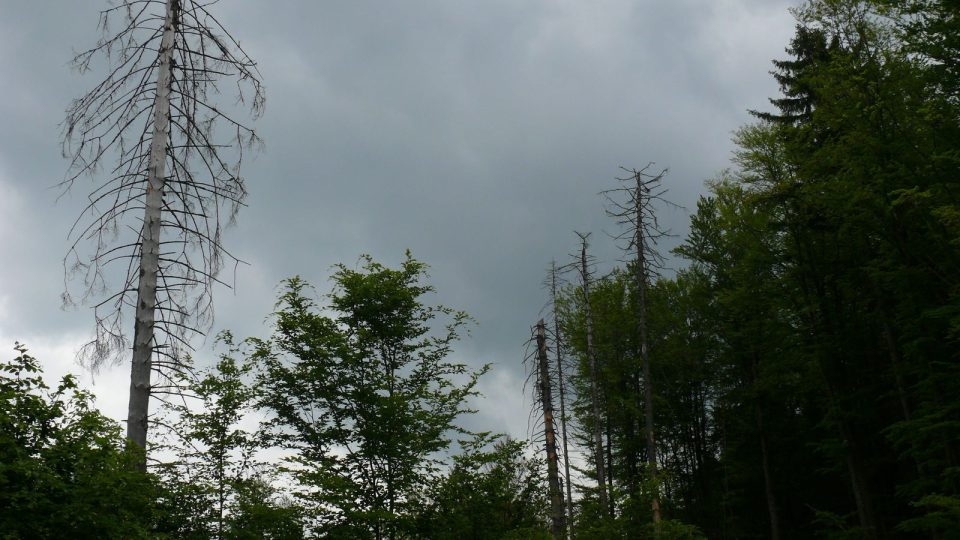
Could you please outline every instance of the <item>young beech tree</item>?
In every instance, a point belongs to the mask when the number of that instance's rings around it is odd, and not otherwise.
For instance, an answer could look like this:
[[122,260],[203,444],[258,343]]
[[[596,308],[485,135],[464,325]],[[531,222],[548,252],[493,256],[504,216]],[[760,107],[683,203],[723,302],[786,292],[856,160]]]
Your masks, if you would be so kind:
[[278,494],[269,481],[274,475],[271,466],[259,460],[259,452],[265,448],[261,430],[245,430],[240,423],[254,412],[256,393],[251,374],[252,365],[235,360],[245,351],[243,347],[235,343],[230,332],[223,332],[216,339],[225,350],[215,365],[202,370],[195,376],[180,376],[177,383],[191,399],[163,400],[157,438],[165,444],[151,447],[177,457],[156,468],[167,489],[163,502],[169,510],[169,529],[179,538],[213,538],[222,539],[255,538],[294,539],[303,537],[300,509]]
[[[333,277],[335,287],[322,311],[307,295],[308,285],[298,277],[287,281],[276,312],[276,331],[272,342],[262,342],[256,358],[263,367],[260,377],[264,407],[272,412],[274,432],[282,444],[297,454],[291,460],[303,499],[315,504],[318,531],[330,538],[403,538],[413,525],[414,496],[428,487],[438,475],[438,455],[451,445],[451,434],[463,431],[454,424],[458,416],[469,411],[466,405],[481,372],[472,372],[464,365],[446,360],[468,317],[465,313],[440,306],[425,305],[421,298],[433,289],[423,283],[427,266],[408,256],[398,269],[390,269],[364,256],[359,271],[340,264]],[[450,319],[441,327],[434,323],[438,317]]]
[[[68,191],[80,176],[106,171],[105,177],[88,197],[88,202],[70,233],[74,242],[64,262],[67,275],[81,281],[81,300],[94,302],[96,337],[83,351],[83,357],[94,369],[128,351],[122,316],[133,310],[134,324],[127,437],[143,450],[146,446],[150,393],[165,390],[151,381],[152,371],[163,376],[180,369],[181,350],[188,347],[191,334],[205,332],[212,318],[211,292],[224,258],[232,258],[221,243],[222,218],[232,219],[247,193],[239,173],[244,148],[258,142],[256,134],[233,117],[233,107],[218,107],[212,98],[219,93],[218,80],[226,79],[237,85],[238,101],[249,104],[255,117],[261,110],[264,98],[256,66],[208,9],[213,2],[194,0],[123,0],[101,12],[100,26],[105,34],[94,47],[77,55],[73,61],[80,71],[100,69],[99,60],[106,62],[107,77],[70,105],[65,122],[64,153],[71,161],[69,173],[62,185]],[[69,289],[64,295],[65,305],[73,302]],[[93,245],[90,253],[80,249],[83,242]],[[120,31],[110,33],[115,22],[120,22]],[[118,287],[111,278],[121,279]]]
[[505,539],[548,540],[551,536],[546,527],[548,503],[543,486],[544,468],[542,459],[526,457],[532,449],[528,443],[507,438],[482,434],[465,444],[463,453],[453,457],[453,465],[447,474],[439,479],[421,494],[422,506],[417,517],[417,527],[413,537],[437,540],[501,540]]

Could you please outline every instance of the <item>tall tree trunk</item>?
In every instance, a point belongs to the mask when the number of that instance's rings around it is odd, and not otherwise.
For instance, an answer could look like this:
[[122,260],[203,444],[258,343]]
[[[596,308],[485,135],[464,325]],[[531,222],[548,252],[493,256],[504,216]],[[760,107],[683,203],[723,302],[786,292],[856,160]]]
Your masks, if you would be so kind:
[[549,362],[547,352],[545,322],[541,319],[536,325],[536,338],[538,354],[541,405],[543,414],[548,473],[549,495],[551,506],[551,531],[555,540],[559,540],[565,536],[565,513],[562,494],[559,483],[558,460],[553,414],[552,389],[550,382]]
[[654,430],[653,387],[649,357],[647,318],[647,269],[645,227],[644,222],[646,205],[649,199],[648,187],[644,184],[642,174],[636,173],[637,192],[634,198],[636,202],[636,226],[634,242],[637,253],[634,269],[637,292],[637,329],[640,341],[641,360],[644,382],[644,417],[646,438],[648,469],[654,481],[654,490],[651,505],[654,524],[660,523],[661,516],[658,481],[657,448]]
[[225,510],[226,490],[225,467],[225,454],[228,447],[224,436],[219,436],[217,443],[218,450],[217,459],[217,466],[216,473],[218,502],[217,515],[217,539],[223,539]]
[[153,132],[151,142],[141,244],[139,281],[136,308],[127,427],[127,437],[143,451],[143,456],[137,465],[141,470],[146,470],[146,450],[154,336],[161,225],[161,216],[165,183],[165,168],[169,142],[170,101],[172,84],[171,67],[180,6],[178,0],[167,0],[162,38],[159,53],[159,60],[153,116]]
[[[623,454],[624,468],[623,475],[628,491],[627,496],[631,498],[639,494],[641,489],[640,472],[640,449],[642,445],[640,441],[643,430],[640,425],[641,420],[631,413],[625,417],[623,424]],[[637,373],[631,373],[632,377],[622,379],[620,390],[622,396],[641,395],[641,384]]]
[[550,284],[552,300],[554,308],[553,318],[554,328],[560,409],[561,433],[564,459],[566,500],[566,522],[568,530],[573,521],[572,498],[572,486],[570,472],[570,465],[566,419],[565,396],[565,381],[563,373],[563,360],[560,327],[556,312],[557,286],[557,271],[555,262],[551,262],[551,279]]
[[[812,331],[805,339],[815,354],[818,367],[825,383],[829,407],[837,420],[837,425],[846,450],[845,460],[857,514],[865,538],[872,540],[878,538],[880,527],[874,510],[872,493],[863,464],[859,441],[850,422],[845,416],[845,409],[840,398],[848,389],[847,377],[838,361],[845,354],[840,337],[844,332],[840,322],[843,316],[839,308],[833,308],[827,302],[829,286],[824,276],[826,272],[820,268],[818,258],[813,255],[809,240],[795,227],[790,227],[790,233],[798,253],[798,264],[806,270],[799,273],[801,291],[806,304],[815,308],[806,318],[806,323]],[[833,340],[837,345],[833,349],[825,350],[824,341]],[[837,295],[834,290],[833,299],[837,303]]]
[[886,344],[896,387],[903,419],[909,421],[912,417],[907,393],[902,371],[902,364],[896,340],[892,327],[888,321],[886,314],[883,314],[882,325],[882,331],[885,343]]
[[[860,439],[853,424],[846,416],[846,409],[839,396],[851,386],[842,366],[836,366],[822,349],[819,353],[820,368],[825,377],[830,402],[836,413],[839,429],[846,448],[846,460],[856,507],[860,524],[864,531],[864,537],[870,540],[883,537],[880,522],[874,508],[873,495],[865,468]],[[839,344],[843,331],[833,312],[824,303],[825,295],[821,293],[819,299],[820,314],[825,330],[822,336],[832,336]],[[841,348],[833,352],[841,357],[845,353]]]
[[766,434],[763,427],[763,416],[759,404],[757,404],[756,411],[756,416],[760,442],[763,473],[764,477],[765,492],[767,503],[768,514],[770,525],[771,540],[780,540],[780,532],[779,517],[775,495]]
[[[606,446],[606,464],[607,482],[609,490],[609,515],[612,520],[616,517],[616,511],[617,499],[613,491],[614,479],[613,454],[612,429],[610,417],[610,413],[608,412],[605,424]],[[609,403],[609,401],[605,398],[604,402]]]
[[[761,460],[770,529],[771,540],[779,540],[780,536],[779,515],[776,500],[771,466],[769,457],[768,442],[764,425],[760,396],[756,396],[755,401],[755,416],[761,453]],[[754,386],[759,385],[759,356],[755,350],[752,354],[751,371]]]
[[587,350],[590,369],[594,448],[594,457],[598,487],[598,495],[602,514],[607,515],[608,505],[604,454],[602,436],[602,427],[599,390],[599,371],[598,360],[593,339],[593,319],[590,298],[590,283],[587,260],[586,247],[586,236],[582,236],[581,273],[586,322],[587,342]]
[[907,388],[903,375],[903,364],[893,327],[890,314],[887,308],[888,302],[888,295],[884,293],[875,281],[871,281],[871,287],[878,310],[884,342],[886,346],[903,419],[909,421],[912,417]]

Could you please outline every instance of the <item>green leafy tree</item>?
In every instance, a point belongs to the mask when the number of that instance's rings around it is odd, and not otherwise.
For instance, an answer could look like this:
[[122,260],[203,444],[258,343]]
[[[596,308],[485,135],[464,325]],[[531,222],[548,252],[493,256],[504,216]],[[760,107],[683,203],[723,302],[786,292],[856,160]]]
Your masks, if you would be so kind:
[[[688,239],[676,253],[690,260],[691,267],[650,285],[648,309],[651,362],[664,515],[694,523],[711,538],[952,538],[960,528],[960,360],[956,346],[960,331],[960,191],[956,190],[960,172],[960,102],[957,98],[957,5],[947,0],[810,0],[795,10],[799,24],[788,49],[791,58],[773,62],[783,95],[772,100],[778,112],[757,114],[761,122],[738,129],[732,170],[724,172],[698,204]],[[575,529],[579,537],[643,537],[659,533],[641,527],[646,480],[631,472],[643,449],[637,449],[637,345],[615,329],[631,326],[630,291],[617,271],[592,287],[593,334],[601,368],[595,376],[584,371],[583,308],[575,292],[564,296],[563,330],[573,357],[582,362],[574,376],[579,428],[590,434],[601,423],[613,514],[599,511],[588,490],[582,499]],[[599,381],[604,413],[597,421],[583,407],[589,383]]]
[[139,459],[137,449],[126,450],[119,425],[97,412],[91,393],[79,388],[74,377],[67,374],[53,390],[44,383],[40,366],[23,345],[16,344],[17,357],[10,361],[0,362],[0,538],[62,538],[92,539],[109,538],[153,538],[154,500],[158,489],[151,476],[130,467]]
[[[256,359],[261,365],[262,404],[273,414],[272,426],[281,445],[296,453],[288,460],[301,488],[299,495],[311,504],[317,517],[316,530],[332,538],[400,538],[412,527],[416,496],[439,475],[440,454],[450,448],[453,434],[459,431],[457,417],[471,410],[466,406],[480,373],[447,359],[468,318],[465,313],[441,306],[426,306],[421,298],[433,289],[424,283],[427,267],[408,255],[398,269],[390,269],[365,256],[359,271],[340,264],[333,276],[335,286],[323,311],[307,296],[308,285],[298,277],[287,281],[276,312],[276,332],[271,342],[261,342]],[[440,317],[449,319],[439,326],[436,319]]]
[[544,467],[542,461],[526,457],[527,444],[521,441],[483,436],[469,442],[462,454],[454,457],[454,463],[449,472],[421,495],[423,508],[417,517],[416,537],[440,540],[548,539],[552,538],[546,525],[548,518]]
[[248,431],[241,426],[245,419],[250,421],[254,411],[256,395],[250,365],[235,360],[243,352],[229,332],[222,332],[217,341],[226,349],[216,364],[196,374],[187,368],[178,372],[176,386],[184,391],[185,399],[164,402],[162,427],[165,443],[158,448],[160,454],[172,453],[176,459],[160,464],[158,469],[166,488],[164,500],[169,512],[169,522],[178,537],[230,539],[239,538],[303,538],[300,508],[277,494],[271,486],[272,468],[258,458],[266,443],[258,430]]
[[[723,494],[723,507],[714,507],[713,519],[735,510],[732,516],[703,525],[710,531],[729,534],[767,536],[771,538],[798,537],[812,533],[791,517],[804,505],[807,486],[817,485],[809,474],[804,478],[789,477],[789,471],[818,469],[818,464],[804,447],[810,443],[810,423],[805,414],[820,415],[819,408],[808,409],[802,382],[814,366],[802,352],[792,300],[794,292],[783,271],[783,236],[778,234],[776,209],[741,182],[747,173],[743,172],[736,178],[727,177],[713,184],[711,196],[702,198],[692,221],[690,239],[676,251],[694,263],[689,274],[678,276],[674,303],[664,305],[666,318],[674,312],[674,325],[692,321],[698,326],[678,335],[671,329],[671,354],[677,362],[690,363],[689,357],[707,360],[699,364],[711,385],[702,406],[710,410],[710,436],[721,460],[714,481],[724,478],[722,486],[710,486]],[[754,142],[770,142],[759,127],[742,132]],[[694,304],[696,319],[686,314],[684,297],[702,298]],[[690,375],[683,373],[673,377],[680,383]],[[822,508],[827,498],[820,498],[815,504]],[[706,305],[702,301],[704,294],[712,297]],[[704,336],[710,349],[703,348]]]
[[270,477],[265,475],[246,478],[234,485],[235,497],[224,538],[234,540],[299,540],[305,538],[304,526],[306,519],[304,510],[292,497],[277,488],[269,481]]
[[[596,351],[600,361],[599,384],[604,401],[602,420],[606,443],[604,455],[609,483],[613,487],[611,499],[614,513],[602,509],[592,487],[582,485],[574,529],[577,538],[655,538],[671,538],[669,530],[696,530],[692,526],[685,529],[679,521],[666,518],[652,525],[652,500],[658,488],[670,494],[662,508],[668,517],[705,521],[708,487],[694,493],[694,486],[703,486],[708,480],[698,475],[717,474],[715,464],[711,459],[717,448],[709,442],[708,412],[709,382],[699,354],[708,344],[702,343],[697,351],[684,339],[694,332],[684,333],[686,325],[698,322],[692,309],[678,312],[679,293],[664,280],[648,286],[647,294],[650,323],[650,344],[663,352],[651,358],[650,374],[656,384],[664,384],[653,397],[663,416],[656,421],[655,429],[666,434],[658,458],[659,467],[656,479],[645,466],[648,446],[643,428],[644,406],[643,369],[636,325],[635,279],[631,273],[616,270],[595,284],[591,293]],[[581,291],[568,288],[557,302],[562,332],[577,363],[572,382],[577,395],[574,410],[581,447],[592,448],[593,416],[589,400],[591,371],[588,364],[584,334],[585,315]],[[589,477],[593,470],[582,470]]]
[[[796,102],[775,100],[783,115],[737,133],[736,172],[700,205],[685,251],[711,279],[718,303],[718,334],[725,344],[721,361],[728,376],[719,401],[727,485],[741,489],[729,492],[734,516],[749,516],[760,505],[752,493],[764,493],[757,464],[761,464],[771,518],[776,509],[782,535],[819,533],[839,538],[885,538],[897,534],[940,537],[954,528],[951,501],[956,500],[957,424],[955,335],[958,249],[955,241],[957,108],[948,91],[949,74],[922,45],[950,38],[936,34],[947,23],[940,3],[909,3],[918,11],[886,11],[902,19],[884,20],[868,1],[817,0],[797,10],[801,25],[794,40],[795,61],[777,63],[786,98],[809,97],[805,115],[787,118]],[[798,43],[816,35],[819,53],[806,62]],[[784,465],[814,472],[801,479],[791,475]],[[744,422],[756,410],[756,422]]]

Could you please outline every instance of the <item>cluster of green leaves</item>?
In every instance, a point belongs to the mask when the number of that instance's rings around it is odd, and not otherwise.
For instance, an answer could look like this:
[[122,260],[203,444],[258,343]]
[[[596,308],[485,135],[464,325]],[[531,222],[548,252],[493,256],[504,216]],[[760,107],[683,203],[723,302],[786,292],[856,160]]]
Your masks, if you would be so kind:
[[150,508],[158,490],[150,477],[133,469],[134,453],[125,451],[118,425],[98,412],[89,393],[78,388],[76,380],[71,376],[65,376],[53,390],[44,383],[38,361],[28,354],[26,347],[16,344],[17,357],[10,361],[0,362],[0,537],[12,538],[152,538],[154,515]]
[[[703,533],[691,523],[701,523],[704,516],[685,515],[683,511],[689,491],[698,497],[697,503],[707,496],[718,496],[710,490],[711,472],[718,471],[714,442],[704,415],[714,390],[702,359],[712,354],[714,343],[705,334],[694,335],[703,322],[677,283],[663,280],[647,290],[650,317],[651,357],[653,373],[659,386],[655,397],[656,427],[661,448],[661,474],[653,478],[646,466],[646,446],[643,425],[643,379],[636,328],[634,273],[616,270],[592,286],[591,297],[601,393],[603,432],[610,510],[603,514],[594,485],[577,485],[580,495],[572,531],[575,538],[658,538],[662,540],[703,538]],[[575,438],[581,447],[592,451],[593,418],[589,396],[590,372],[586,349],[583,295],[580,289],[568,288],[557,302],[564,341],[577,362],[572,377],[575,398],[573,413],[576,423]],[[663,488],[670,494],[661,505],[668,518],[653,526],[650,502],[655,491]],[[675,470],[696,470],[692,476],[673,475]],[[593,469],[580,470],[582,476],[593,480]],[[666,359],[667,349],[685,352]],[[689,349],[694,343],[700,348],[695,352]],[[697,511],[708,511],[702,505]]]
[[[422,283],[427,267],[409,256],[396,271],[366,258],[360,271],[340,265],[334,275],[335,289],[329,296],[329,310],[321,311],[307,294],[308,285],[297,277],[287,281],[276,312],[276,332],[272,341],[259,341],[255,360],[260,366],[260,405],[271,413],[270,429],[277,443],[292,453],[290,470],[302,488],[297,495],[315,511],[317,529],[330,537],[369,538],[396,538],[412,534],[417,495],[429,487],[441,471],[440,455],[451,447],[452,435],[463,432],[455,422],[460,415],[471,412],[466,403],[481,372],[471,372],[465,365],[446,360],[468,316],[446,307],[425,305],[420,298],[433,289]],[[438,330],[433,323],[437,317],[449,318]]]
[[463,453],[455,457],[453,466],[448,474],[418,496],[424,509],[417,517],[419,537],[440,540],[468,539],[472,540],[525,539],[533,540],[550,538],[545,525],[547,504],[544,486],[544,467],[542,461],[526,457],[528,445],[524,442],[481,435],[467,444]]
[[249,431],[242,428],[242,423],[255,413],[257,392],[251,373],[254,364],[235,359],[244,353],[240,345],[235,344],[231,333],[223,332],[217,340],[226,349],[215,365],[196,373],[187,368],[176,375],[177,400],[164,400],[163,419],[156,420],[164,429],[162,442],[155,443],[153,451],[174,456],[155,467],[164,487],[164,495],[158,502],[165,511],[164,527],[178,538],[255,539],[253,538],[292,539],[304,538],[304,509],[274,486],[278,471],[259,458],[268,445],[258,425]]

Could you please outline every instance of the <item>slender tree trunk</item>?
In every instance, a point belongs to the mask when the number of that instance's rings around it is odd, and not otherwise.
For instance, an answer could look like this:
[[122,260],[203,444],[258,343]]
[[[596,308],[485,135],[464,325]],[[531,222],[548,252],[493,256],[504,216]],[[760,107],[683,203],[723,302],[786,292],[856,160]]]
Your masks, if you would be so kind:
[[218,534],[217,539],[223,539],[224,523],[224,509],[226,496],[224,454],[226,451],[226,443],[222,437],[219,441],[219,450],[217,458],[218,462],[217,472],[218,494],[218,516],[217,524]]
[[636,496],[640,489],[639,457],[639,447],[637,433],[640,431],[632,418],[628,418],[624,425],[624,475],[626,479],[630,497]]
[[763,416],[759,404],[756,406],[756,417],[759,434],[764,482],[770,528],[771,540],[780,540],[780,531],[778,510],[775,495],[766,434],[763,427]]
[[555,540],[559,540],[565,536],[565,513],[562,494],[559,483],[558,460],[553,414],[552,389],[550,382],[549,362],[547,352],[545,322],[541,319],[536,325],[536,338],[538,353],[541,404],[543,413],[548,472],[549,495],[551,506],[551,531]]
[[607,515],[608,505],[604,454],[602,436],[602,427],[599,390],[599,369],[597,356],[593,340],[593,320],[590,299],[590,282],[588,270],[586,250],[586,241],[584,237],[581,252],[581,273],[586,321],[587,341],[587,350],[590,368],[591,386],[591,395],[593,423],[594,452],[599,501],[602,514]]
[[863,458],[855,439],[848,421],[843,418],[840,422],[841,432],[847,443],[848,449],[846,457],[850,478],[861,526],[864,530],[865,538],[875,539],[884,537],[881,530],[879,521],[874,510],[872,491],[867,481],[867,476],[862,465]]
[[[879,523],[873,508],[873,497],[862,463],[862,456],[859,450],[859,443],[850,422],[845,418],[840,398],[847,386],[842,368],[824,349],[823,341],[833,339],[840,344],[843,331],[839,320],[843,317],[839,309],[834,309],[826,302],[828,285],[808,240],[795,225],[789,229],[797,254],[798,264],[806,270],[799,273],[800,286],[805,303],[817,308],[806,317],[806,323],[813,332],[805,338],[816,354],[817,363],[827,391],[829,407],[837,419],[837,426],[846,448],[845,460],[858,517],[865,538],[872,540],[879,537]],[[840,346],[829,353],[837,358],[842,358],[844,353]],[[819,342],[813,341],[811,336],[818,336]],[[802,211],[794,208],[795,213]]]
[[887,349],[898,397],[903,419],[909,421],[912,417],[907,390],[907,386],[904,380],[902,369],[903,364],[896,338],[886,307],[888,303],[887,297],[876,282],[871,282],[871,287],[878,306],[883,338]]
[[151,142],[141,244],[139,281],[136,308],[127,427],[127,437],[144,452],[142,460],[136,465],[142,470],[146,470],[146,450],[154,336],[161,225],[161,216],[165,183],[165,169],[169,140],[170,101],[172,84],[171,67],[177,23],[179,18],[179,0],[167,0],[160,49],[153,118],[153,132]]
[[[864,537],[871,540],[883,537],[881,525],[874,508],[873,495],[863,463],[860,439],[849,419],[844,414],[845,409],[840,398],[844,390],[850,386],[842,366],[837,365],[829,359],[821,348],[818,355],[821,371],[824,375],[831,405],[835,410],[841,435],[846,447],[846,461],[859,520],[864,532]],[[840,309],[831,309],[825,302],[826,296],[826,285],[819,280],[815,285],[817,293],[817,304],[824,336],[831,336],[839,344],[844,331],[839,321]],[[842,358],[844,352],[841,347],[833,353]],[[836,299],[838,296],[835,291],[832,296]]]
[[[882,537],[878,520],[874,508],[872,492],[863,465],[863,460],[859,440],[849,420],[844,417],[844,410],[839,398],[840,392],[840,386],[836,380],[828,360],[823,358],[824,353],[820,350],[818,360],[820,369],[825,381],[830,405],[837,417],[837,423],[841,437],[845,444],[846,450],[845,458],[855,504],[860,524],[864,531],[864,537],[871,540]],[[836,332],[828,332],[823,335],[838,335]],[[829,330],[833,328],[832,324],[828,326]]]
[[572,491],[566,419],[565,396],[565,381],[563,373],[563,363],[561,337],[559,323],[556,313],[557,285],[557,271],[555,261],[551,265],[551,280],[550,285],[554,311],[553,317],[554,329],[560,405],[560,411],[561,433],[563,448],[565,476],[566,501],[566,521],[568,536],[569,538],[569,528],[573,521]]
[[[394,456],[387,456],[385,460],[386,466],[386,480],[387,500],[388,520],[379,529],[385,529],[385,535],[388,540],[394,540],[396,533],[396,516],[395,512],[396,494],[396,480],[394,472]],[[396,372],[398,367],[393,352],[385,354],[384,360],[386,369],[385,372],[388,382],[388,399],[392,402],[396,393],[396,387],[397,377]],[[392,445],[395,440],[394,431],[395,423],[390,423],[387,436]],[[381,531],[380,535],[383,536]]]
[[883,335],[887,347],[898,395],[902,415],[905,420],[909,421],[912,417],[905,384],[902,372],[902,363],[892,328],[888,321],[886,314],[884,314],[882,323]]
[[[765,430],[759,395],[755,402],[755,416],[761,453],[761,460],[770,529],[771,540],[780,540],[779,514],[775,494],[772,473],[769,456],[767,436]],[[751,366],[751,371],[754,385],[758,385],[759,373],[759,355],[753,351]]]
[[[641,487],[640,474],[640,449],[643,444],[641,440],[643,431],[640,425],[641,420],[630,413],[625,419],[623,425],[623,449],[624,469],[623,473],[628,491],[627,496],[632,498],[637,496],[640,492]],[[635,373],[631,373],[631,377],[622,379],[620,390],[621,394],[627,396],[634,395],[638,396],[642,394],[639,376]]]
[[648,188],[644,185],[641,173],[636,173],[637,186],[636,201],[636,228],[634,241],[637,252],[635,268],[635,278],[637,290],[637,320],[644,385],[644,413],[648,467],[654,482],[654,491],[651,503],[654,524],[661,522],[658,475],[657,450],[654,428],[653,389],[649,357],[647,318],[647,270],[644,216]]
[[[609,515],[611,519],[616,518],[616,510],[617,500],[613,491],[614,479],[612,429],[609,411],[605,423],[606,447],[606,463],[607,483],[610,490],[609,495]],[[607,399],[603,400],[608,403]]]

